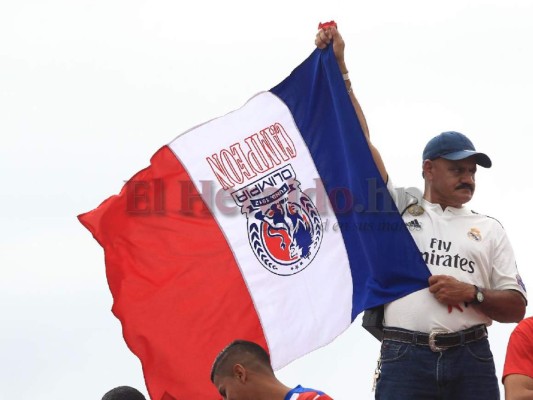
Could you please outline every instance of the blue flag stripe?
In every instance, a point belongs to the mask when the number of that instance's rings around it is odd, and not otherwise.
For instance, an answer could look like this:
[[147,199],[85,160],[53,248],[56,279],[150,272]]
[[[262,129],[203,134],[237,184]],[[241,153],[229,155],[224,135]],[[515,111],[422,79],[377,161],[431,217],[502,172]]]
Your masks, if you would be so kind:
[[328,46],[325,50],[316,50],[282,82],[270,90],[288,106],[315,162],[318,171],[332,203],[349,258],[354,290],[353,295],[352,321],[363,310],[392,301],[428,286],[429,271],[390,196],[373,160],[334,56],[332,48]]

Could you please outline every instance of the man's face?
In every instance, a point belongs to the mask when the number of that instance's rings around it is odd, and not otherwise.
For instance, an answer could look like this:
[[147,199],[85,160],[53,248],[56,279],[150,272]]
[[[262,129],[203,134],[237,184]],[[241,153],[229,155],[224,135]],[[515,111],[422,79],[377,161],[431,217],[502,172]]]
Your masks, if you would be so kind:
[[214,384],[220,394],[224,400],[252,400],[247,395],[245,391],[246,387],[244,383],[235,376],[223,376],[215,375],[213,381]]
[[475,156],[461,160],[453,161],[440,158],[426,162],[431,163],[424,166],[425,177],[429,184],[432,203],[438,203],[444,206],[460,207],[472,199],[475,189],[475,175],[477,168]]

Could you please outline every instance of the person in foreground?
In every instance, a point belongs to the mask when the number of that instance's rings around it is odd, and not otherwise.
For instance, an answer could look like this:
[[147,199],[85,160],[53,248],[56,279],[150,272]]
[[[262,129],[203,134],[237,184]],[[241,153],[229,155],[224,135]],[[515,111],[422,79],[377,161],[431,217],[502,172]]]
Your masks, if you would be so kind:
[[505,390],[505,400],[522,400],[533,399],[533,317],[529,317],[524,319],[516,326],[511,335],[508,343],[502,379]]
[[292,389],[279,381],[273,371],[268,353],[260,346],[253,342],[242,340],[235,340],[222,350],[216,358],[211,371],[211,380],[224,400],[332,400],[329,396],[319,391],[298,386]]
[[120,386],[111,390],[104,394],[101,400],[146,400],[145,396],[141,392],[134,388],[129,386]]
[[499,390],[493,358],[487,338],[487,327],[494,320],[501,322],[518,322],[524,317],[526,303],[526,291],[518,273],[512,248],[504,229],[495,219],[474,212],[463,205],[470,201],[475,191],[475,178],[478,166],[488,168],[493,164],[487,155],[476,151],[472,142],[463,134],[452,131],[444,132],[430,139],[422,153],[422,174],[424,181],[424,190],[393,187],[380,154],[371,141],[366,120],[352,89],[352,85],[344,59],[345,42],[335,26],[318,30],[314,43],[321,49],[331,44],[348,92],[376,165],[403,219],[432,275],[429,279],[429,288],[418,291],[385,305],[383,338],[377,372],[376,399],[499,399]]

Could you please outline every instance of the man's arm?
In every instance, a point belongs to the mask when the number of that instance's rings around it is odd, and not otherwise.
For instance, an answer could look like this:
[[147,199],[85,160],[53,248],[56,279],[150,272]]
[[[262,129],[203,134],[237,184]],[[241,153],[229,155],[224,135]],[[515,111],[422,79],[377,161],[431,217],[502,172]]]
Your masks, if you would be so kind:
[[507,400],[524,400],[533,399],[533,379],[528,376],[517,374],[510,374],[504,378],[505,398]]
[[[334,52],[340,71],[344,75],[349,73],[344,58],[344,53],[345,43],[341,35],[335,27],[330,27],[328,28],[319,30],[316,36],[315,41],[316,46],[321,49],[332,43]],[[345,83],[357,116],[363,132],[366,138],[367,142],[375,163],[383,180],[387,183],[388,177],[386,168],[379,152],[373,145],[370,140],[369,129],[361,107],[355,96],[350,78],[349,78]]]
[[[481,304],[469,304],[469,306],[476,307],[491,319],[502,323],[517,322],[524,318],[526,307],[526,302],[523,296],[518,291],[512,290],[499,290],[483,289],[484,299]],[[446,275],[434,275],[429,278],[429,291],[434,294],[435,298],[442,304],[453,305],[465,303],[470,303],[474,300],[476,293],[475,287],[471,284],[459,281],[453,277]]]

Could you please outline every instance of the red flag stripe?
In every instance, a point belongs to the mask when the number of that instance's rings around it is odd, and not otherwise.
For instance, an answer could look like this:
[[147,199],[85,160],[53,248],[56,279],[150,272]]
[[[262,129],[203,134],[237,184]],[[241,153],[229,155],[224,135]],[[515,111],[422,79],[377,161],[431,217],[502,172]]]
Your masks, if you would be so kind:
[[[113,312],[122,323],[124,337],[128,346],[141,359],[150,397],[160,399],[164,394],[163,388],[176,399],[180,399],[180,392],[195,393],[194,398],[215,398],[216,391],[209,381],[209,369],[218,352],[233,339],[240,338],[255,341],[267,348],[262,329],[247,288],[231,251],[215,220],[211,218],[193,186],[188,184],[190,178],[172,152],[165,145],[151,158],[151,166],[139,172],[125,185],[118,196],[113,196],[96,209],[79,217],[81,222],[104,248],[106,256],[106,271],[110,289],[114,299]],[[209,238],[209,257],[205,257],[205,237]],[[203,382],[186,377],[202,377]]]

